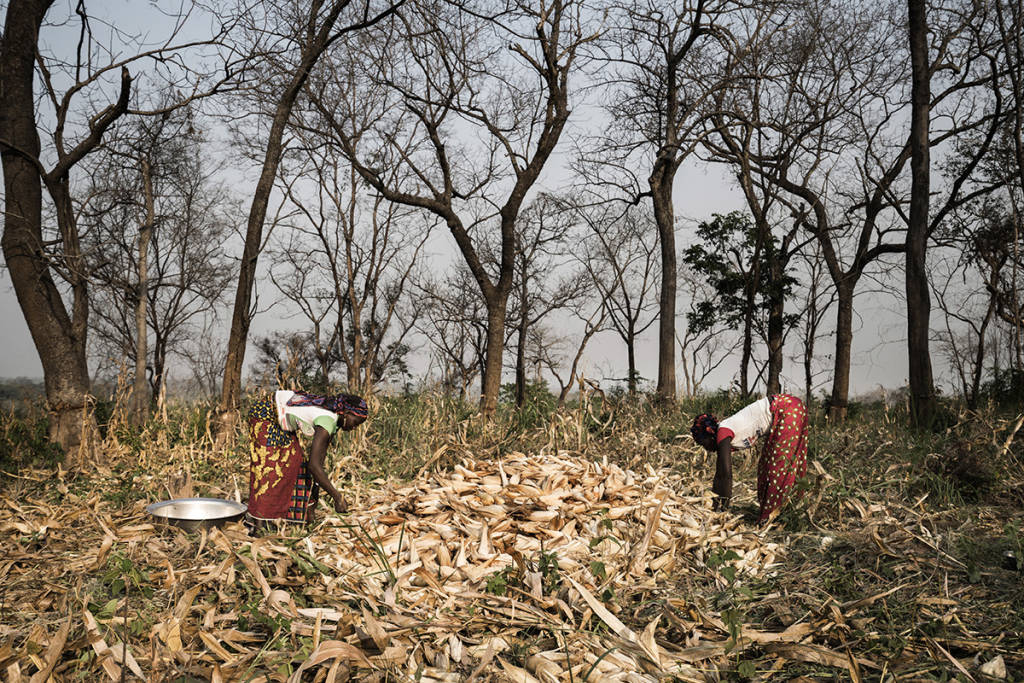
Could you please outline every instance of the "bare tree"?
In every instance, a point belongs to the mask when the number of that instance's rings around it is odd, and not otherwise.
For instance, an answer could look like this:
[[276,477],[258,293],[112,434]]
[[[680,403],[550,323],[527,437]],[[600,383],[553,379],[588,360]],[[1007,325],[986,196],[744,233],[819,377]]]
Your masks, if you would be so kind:
[[[899,203],[896,207],[907,226],[907,288],[909,375],[913,420],[920,426],[931,426],[936,402],[928,344],[930,303],[926,263],[926,245],[944,221],[960,208],[1000,190],[1008,180],[988,173],[985,161],[996,149],[998,137],[1008,113],[1012,119],[1012,99],[1000,92],[1000,76],[1007,68],[1005,57],[1010,51],[998,29],[998,12],[984,4],[965,2],[937,3],[932,7],[910,0],[908,29],[912,80],[911,103],[911,186],[908,212],[904,214]],[[936,146],[935,138],[955,150],[945,165],[944,184],[937,183],[929,170],[930,148]]]
[[449,391],[455,392],[461,401],[469,398],[469,387],[477,377],[483,377],[488,337],[486,308],[472,275],[466,266],[453,268],[446,278],[429,280],[420,285],[424,315],[419,318],[417,325],[431,346],[433,363],[440,368],[442,385]]
[[657,245],[656,225],[650,209],[632,206],[621,212],[621,205],[605,202],[577,207],[577,215],[592,233],[580,255],[590,281],[605,307],[609,324],[626,346],[627,358],[627,374],[625,378],[630,396],[635,395],[640,377],[637,369],[636,346],[638,339],[656,320],[652,298],[658,284],[656,255]]
[[781,356],[785,334],[797,321],[784,313],[784,305],[792,290],[795,281],[788,272],[795,229],[790,230],[781,240],[776,238],[765,216],[757,223],[744,213],[737,211],[726,215],[718,214],[698,226],[694,243],[684,251],[683,261],[690,267],[692,275],[706,280],[708,297],[692,304],[693,312],[689,317],[688,328],[699,334],[718,327],[740,327],[741,333],[740,392],[746,397],[752,388],[748,378],[748,367],[752,360],[752,349],[755,335],[768,349],[766,390],[769,394],[780,392]]
[[[1008,189],[1008,201],[1014,223],[1013,240],[1016,249],[1024,229],[1024,5],[1018,0],[1002,0],[994,3],[994,9],[1000,58],[999,81],[996,86],[1006,99],[1009,119],[1004,132],[1000,137],[1000,150],[997,174],[1004,176]],[[1024,318],[1017,316],[1013,326],[1014,352],[1014,366],[1018,372],[1024,373]],[[1018,265],[1022,256],[1014,251],[1010,281],[1012,288],[1009,298],[1015,301],[1019,300],[1018,278],[1021,274]]]
[[[724,125],[740,129],[750,123],[762,132],[768,142],[758,154],[749,156],[753,172],[782,191],[779,196],[796,220],[816,239],[837,291],[836,347],[830,413],[833,418],[844,417],[848,400],[854,292],[866,269],[886,255],[905,253],[906,195],[903,179],[911,154],[911,142],[896,113],[908,111],[909,101],[904,88],[909,79],[905,33],[900,34],[894,8],[883,5],[853,9],[842,3],[829,2],[798,5],[798,14],[769,51],[759,51],[758,60],[736,63],[737,78],[758,82],[757,90],[736,88],[722,102],[721,111],[728,111]],[[986,61],[970,50],[960,52],[964,66],[945,86],[932,94],[930,109],[947,111],[940,134],[934,132],[928,144],[936,148],[981,130],[983,142],[987,141],[996,120],[991,112],[971,105]],[[977,195],[959,191],[985,150],[985,144],[972,151],[963,174],[949,184],[945,199],[930,218],[929,232],[958,204]],[[944,23],[932,40],[940,47],[949,46],[970,24],[962,17]],[[950,55],[940,48],[929,66],[933,75]],[[750,97],[760,98],[759,107],[750,107]]]
[[192,112],[180,108],[160,116],[132,118],[87,164],[93,178],[79,213],[83,248],[92,283],[90,326],[93,342],[89,345],[103,371],[105,361],[119,363],[126,358],[135,362],[134,409],[137,421],[144,418],[151,402],[163,392],[170,357],[188,358],[184,343],[206,326],[206,318],[213,316],[231,279],[229,260],[222,246],[232,231],[236,203],[225,187],[214,180],[222,167],[208,163],[208,146]]
[[[543,348],[546,335],[534,330],[553,313],[569,308],[583,295],[586,281],[581,270],[567,270],[568,264],[575,259],[569,254],[569,243],[574,234],[574,220],[563,201],[542,193],[522,212],[517,228],[514,261],[515,274],[510,303],[509,326],[514,331],[516,352],[515,363],[515,404],[521,408],[525,400],[527,379],[528,349],[531,333],[537,341],[533,348]],[[536,363],[544,363],[547,357],[542,352],[535,357]]]
[[[987,198],[956,213],[956,224],[940,230],[939,242],[951,255],[930,269],[930,281],[938,304],[944,315],[945,328],[938,336],[941,347],[952,367],[968,406],[976,407],[984,374],[992,366],[996,351],[992,343],[998,324],[1003,323],[1013,339],[1024,308],[1015,296],[1013,279],[1020,268],[1020,235],[1012,208],[1005,198]],[[1007,349],[1011,362],[1015,357],[1015,349]],[[1014,361],[1010,369],[1017,369]]]
[[252,371],[259,385],[289,389],[303,389],[309,391],[326,391],[331,384],[329,374],[331,366],[324,367],[323,359],[316,356],[315,345],[311,331],[277,331],[257,338],[254,342],[256,352]]
[[[755,322],[755,300],[759,294],[767,311],[765,340],[768,355],[766,392],[772,394],[781,392],[784,338],[794,321],[785,315],[785,304],[794,282],[788,272],[791,260],[814,238],[797,239],[801,221],[794,220],[780,194],[780,187],[755,170],[751,160],[774,155],[776,139],[769,128],[759,127],[761,105],[767,105],[762,96],[765,81],[757,76],[763,63],[770,70],[771,61],[776,58],[772,48],[775,30],[766,30],[760,41],[745,46],[742,67],[738,72],[752,75],[726,84],[711,99],[706,122],[709,132],[700,139],[711,160],[730,164],[753,220],[754,227],[751,272],[743,289],[745,309],[743,320],[743,336],[740,371],[740,391],[745,395],[749,392],[748,369],[751,358],[752,329]],[[726,123],[726,104],[737,95],[747,108],[746,119],[733,118]]]
[[800,321],[800,357],[803,370],[805,405],[812,405],[816,377],[824,372],[816,368],[816,349],[824,319],[836,301],[837,289],[829,286],[827,269],[819,248],[802,250],[799,255],[804,264],[803,293],[802,301],[798,305],[797,315]]
[[[935,263],[935,258],[929,272],[935,300],[943,316],[944,328],[935,335],[940,351],[945,357],[959,385],[959,390],[969,409],[977,408],[981,381],[985,369],[986,349],[989,329],[994,321],[996,302],[986,289],[991,280],[980,287],[969,281],[970,274],[955,261]],[[956,287],[958,279],[963,284],[963,289]]]
[[[644,0],[637,2],[612,2],[607,10],[609,27],[602,42],[601,71],[596,78],[612,122],[603,136],[585,153],[578,165],[588,182],[614,185],[633,203],[649,196],[658,229],[661,264],[659,313],[657,394],[660,400],[675,401],[675,327],[677,272],[676,219],[673,195],[677,170],[696,149],[701,135],[704,103],[730,81],[730,57],[759,38],[761,13],[753,9],[762,6],[735,0],[687,0],[683,2]],[[638,178],[634,168],[642,168],[646,178]]]
[[[540,359],[544,366],[555,378],[559,384],[558,407],[563,406],[571,389],[582,377],[580,367],[586,348],[595,335],[607,330],[608,308],[601,300],[594,301],[593,297],[575,300],[569,308],[573,319],[583,325],[581,335],[573,341],[569,335],[550,335],[537,345]],[[567,370],[563,370],[566,357],[571,350],[572,356]]]
[[190,397],[215,405],[220,392],[220,385],[226,352],[223,344],[217,343],[218,335],[216,316],[204,316],[197,321],[196,328],[191,337],[179,347],[182,360],[189,372],[182,384]]
[[249,56],[262,58],[257,69],[263,68],[270,82],[263,84],[263,91],[274,104],[260,173],[254,191],[248,218],[232,317],[220,404],[223,434],[234,424],[239,396],[246,343],[253,313],[252,300],[258,257],[263,245],[263,230],[270,198],[284,148],[283,139],[296,102],[307,80],[324,53],[343,36],[368,28],[393,13],[404,1],[344,0],[292,0],[286,4],[262,3],[244,7],[241,14],[247,25],[246,34],[251,42],[240,50]]
[[911,65],[911,102],[910,113],[911,129],[908,141],[911,153],[911,188],[906,240],[906,281],[909,372],[911,414],[917,426],[930,426],[935,412],[935,393],[929,349],[929,319],[930,305],[926,261],[929,220],[930,163],[929,120],[931,97],[931,82],[926,0],[908,0],[908,24],[909,54]]
[[[73,16],[50,18],[53,26],[77,24],[79,38],[70,57],[41,50],[41,32],[53,0],[13,0],[7,7],[0,53],[0,148],[4,172],[5,200],[3,250],[19,302],[43,365],[50,420],[50,437],[67,451],[90,446],[97,432],[89,407],[89,376],[86,357],[89,305],[88,276],[74,209],[71,175],[80,162],[97,149],[110,127],[129,111],[133,79],[128,69],[148,67],[154,78],[176,80],[182,96],[177,104],[216,90],[219,85],[188,69],[186,54],[216,43],[229,26],[221,24],[217,35],[201,41],[175,44],[192,13],[188,3],[162,15],[168,26],[167,39],[149,48],[104,22],[96,22],[110,28],[109,35],[94,36],[93,23],[82,2],[74,5]],[[54,208],[56,227],[52,234],[44,234],[42,203],[43,186]],[[36,81],[42,84],[43,96],[37,100],[34,91]],[[233,68],[227,64],[221,78],[230,78]],[[47,137],[47,148],[41,146],[41,137]]]
[[403,371],[407,347],[406,340],[414,325],[419,311],[409,300],[410,279],[432,227],[431,217],[371,195],[360,178],[330,146],[319,145],[312,137],[292,153],[301,170],[289,168],[287,174],[306,179],[308,183],[289,182],[284,189],[285,200],[296,210],[276,248],[273,280],[278,290],[312,327],[310,339],[325,378],[336,359],[345,365],[349,390],[368,393],[379,382]]
[[[360,103],[355,111],[329,92],[309,91],[309,95],[361,176],[388,200],[429,210],[445,222],[478,286],[487,310],[487,348],[480,410],[489,416],[496,408],[501,379],[507,303],[514,276],[516,222],[529,194],[553,153],[569,116],[570,75],[575,71],[578,48],[588,39],[583,30],[580,5],[573,0],[510,0],[505,3],[451,5],[426,0],[381,27],[384,36],[359,45],[363,62],[373,65],[366,78],[389,89],[387,101]],[[499,234],[500,254],[496,268],[489,268],[481,254],[480,233]],[[346,119],[366,121],[361,134],[353,135]],[[400,182],[393,181],[381,171],[385,167],[400,167]]]
[[730,334],[728,326],[724,324],[712,325],[693,325],[689,321],[700,315],[698,308],[700,302],[710,300],[714,295],[705,279],[697,276],[688,268],[683,268],[680,279],[687,304],[686,314],[688,322],[682,334],[678,335],[684,396],[691,398],[696,397],[702,389],[703,382],[732,355],[741,342],[742,336]]

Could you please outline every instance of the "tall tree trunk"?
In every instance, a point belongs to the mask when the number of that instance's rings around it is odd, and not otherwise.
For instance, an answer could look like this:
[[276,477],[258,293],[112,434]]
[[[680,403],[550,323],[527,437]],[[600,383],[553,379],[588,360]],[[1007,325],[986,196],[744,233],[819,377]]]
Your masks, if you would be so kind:
[[[355,392],[368,392],[372,385],[371,368],[368,362],[366,345],[363,333],[362,308],[356,294],[356,289],[352,282],[353,276],[351,268],[347,268],[348,296],[352,319],[351,326],[352,334],[351,363],[348,379],[348,390]],[[325,373],[324,380],[328,378]]]
[[850,378],[853,318],[853,295],[857,279],[848,275],[837,284],[837,320],[836,324],[833,384],[829,408],[829,420],[836,422],[845,420],[848,408]]
[[695,393],[693,387],[693,381],[686,354],[681,352],[680,364],[682,369],[683,381],[684,398],[693,398]]
[[817,329],[817,293],[818,285],[817,278],[812,276],[810,283],[810,291],[808,295],[809,306],[805,312],[806,320],[806,330],[804,344],[803,362],[805,389],[805,397],[804,402],[806,406],[811,407],[813,396],[813,378],[812,367]]
[[224,418],[223,429],[230,430],[236,417],[233,413],[237,407],[241,391],[241,379],[249,329],[252,317],[252,297],[258,257],[262,244],[263,226],[277,168],[281,159],[283,133],[298,91],[296,90],[290,99],[279,102],[272,125],[262,170],[258,180],[248,218],[246,236],[243,250],[228,342],[220,406]]
[[805,395],[804,402],[806,406],[811,406],[813,398],[813,388],[812,365],[814,346],[814,341],[812,337],[806,344],[803,362],[804,370]]
[[139,427],[145,423],[150,403],[146,373],[148,350],[147,306],[148,302],[148,251],[154,226],[155,216],[151,168],[147,159],[143,158],[140,161],[143,184],[146,215],[143,223],[140,227],[138,242],[137,293],[138,298],[135,312],[136,336],[135,365],[132,398],[132,422]]
[[906,284],[908,331],[909,377],[912,417],[918,427],[930,427],[934,418],[935,396],[929,349],[929,331],[930,299],[926,266],[926,255],[929,221],[930,158],[929,151],[929,120],[930,86],[926,13],[926,0],[908,0],[909,18],[908,28],[912,71],[911,103],[911,188],[906,253]]
[[165,373],[167,353],[167,339],[155,334],[152,355],[152,369],[150,382],[151,392],[151,401],[150,408],[154,407],[160,396],[166,394],[165,383]]
[[[744,304],[743,339],[740,370],[741,374],[740,388],[742,397],[747,398],[752,392],[752,387],[749,381],[749,368],[752,358],[753,332],[753,322],[755,314],[757,289],[761,279],[761,263],[765,248],[765,243],[770,240],[770,227],[765,220],[763,209],[757,204],[756,238],[754,252],[752,257],[750,271],[747,275],[744,291]],[[748,195],[748,205],[754,210],[755,205],[752,199],[752,195]]]
[[[1024,191],[1024,37],[1024,9],[1020,2],[999,0],[994,3],[1002,45],[1005,50],[1008,64],[1005,75],[1009,82],[1008,87],[1011,118],[1011,136],[1016,163],[1013,170],[1018,191]],[[1011,192],[1009,196],[1014,225],[1014,239],[1011,281],[1010,285],[1013,301],[1019,301],[1018,291],[1019,235],[1022,213],[1018,206],[1015,193]],[[1022,327],[1024,320],[1018,315],[1013,323],[1014,369],[1019,372],[1024,366],[1024,333]]]
[[[42,170],[39,162],[40,144],[34,116],[34,69],[39,28],[53,0],[11,0],[6,13],[3,39],[0,43],[0,154],[4,175],[5,209],[2,247],[13,285],[43,367],[47,404],[50,415],[49,437],[69,455],[91,447],[97,434],[89,403],[89,380],[86,360],[83,322],[69,315],[49,269],[42,238]],[[73,315],[87,304],[86,292],[77,289],[73,294]]]
[[748,397],[750,393],[749,376],[749,367],[752,355],[752,307],[748,304],[744,313],[742,336],[742,343],[740,365],[740,393],[743,398]]
[[[650,181],[654,214],[658,229],[662,269],[660,288],[658,338],[658,374],[656,393],[658,400],[664,402],[674,402],[676,397],[675,346],[675,318],[677,291],[677,260],[675,234],[674,208],[671,195],[677,163],[672,160],[656,162]],[[631,364],[630,374],[631,394],[635,388],[634,368]]]

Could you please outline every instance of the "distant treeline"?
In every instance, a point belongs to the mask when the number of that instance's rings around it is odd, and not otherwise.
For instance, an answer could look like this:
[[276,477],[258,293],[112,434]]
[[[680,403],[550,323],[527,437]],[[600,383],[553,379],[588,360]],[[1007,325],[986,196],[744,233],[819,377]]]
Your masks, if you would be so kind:
[[43,381],[38,379],[19,377],[17,378],[0,378],[0,400],[5,408],[10,407],[9,402],[20,402],[41,399],[45,396]]

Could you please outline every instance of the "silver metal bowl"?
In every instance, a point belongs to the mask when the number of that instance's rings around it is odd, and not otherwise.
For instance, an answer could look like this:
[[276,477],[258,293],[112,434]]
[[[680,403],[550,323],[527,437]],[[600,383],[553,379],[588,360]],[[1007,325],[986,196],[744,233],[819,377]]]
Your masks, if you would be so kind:
[[214,498],[178,498],[151,504],[146,507],[147,512],[161,522],[190,530],[197,530],[203,528],[219,527],[226,523],[241,520],[247,509],[246,505],[229,500]]

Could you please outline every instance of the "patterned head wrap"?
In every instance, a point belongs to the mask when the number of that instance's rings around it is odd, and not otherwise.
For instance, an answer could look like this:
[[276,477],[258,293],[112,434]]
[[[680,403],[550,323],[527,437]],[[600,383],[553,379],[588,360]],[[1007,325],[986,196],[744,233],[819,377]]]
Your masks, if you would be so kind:
[[712,414],[704,413],[697,416],[694,421],[690,431],[695,441],[700,442],[709,434],[713,437],[717,435],[718,424],[717,419]]
[[356,425],[360,424],[368,417],[368,409],[366,401],[359,396],[347,394],[329,395],[318,395],[300,391],[295,391],[293,396],[288,400],[287,405],[292,406],[315,406],[334,412],[340,416],[346,414],[353,416],[356,421]]

